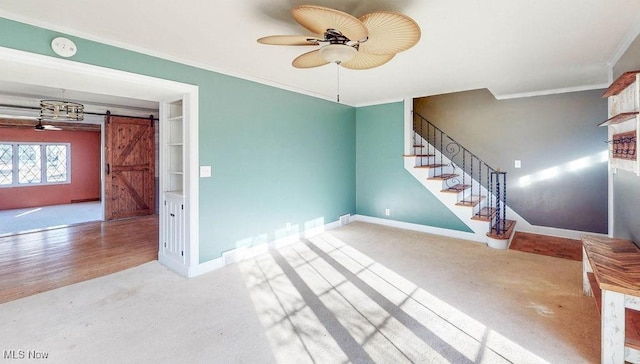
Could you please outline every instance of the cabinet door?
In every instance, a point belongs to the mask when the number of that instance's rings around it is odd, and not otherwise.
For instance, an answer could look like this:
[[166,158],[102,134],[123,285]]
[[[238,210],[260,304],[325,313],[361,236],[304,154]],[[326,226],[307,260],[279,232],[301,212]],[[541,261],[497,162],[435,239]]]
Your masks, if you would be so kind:
[[184,238],[185,234],[184,205],[184,201],[182,198],[170,197],[166,197],[164,202],[163,211],[164,229],[163,233],[162,250],[165,255],[185,264],[185,253]]

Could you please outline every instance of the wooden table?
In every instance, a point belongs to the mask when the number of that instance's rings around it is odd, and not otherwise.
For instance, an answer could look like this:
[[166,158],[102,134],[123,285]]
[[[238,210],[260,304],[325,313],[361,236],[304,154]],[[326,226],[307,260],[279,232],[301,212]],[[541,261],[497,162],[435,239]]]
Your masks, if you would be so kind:
[[640,249],[630,240],[608,238],[590,235],[582,235],[583,251],[583,290],[585,295],[594,296],[601,312],[601,363],[623,363],[627,361],[634,363],[640,363],[640,331],[638,323],[640,322]]

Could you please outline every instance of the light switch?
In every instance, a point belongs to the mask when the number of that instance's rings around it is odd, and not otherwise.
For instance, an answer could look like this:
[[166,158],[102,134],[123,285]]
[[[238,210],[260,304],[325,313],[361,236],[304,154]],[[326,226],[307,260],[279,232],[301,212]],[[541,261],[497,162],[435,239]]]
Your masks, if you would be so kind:
[[201,178],[206,177],[211,177],[212,172],[211,171],[211,166],[200,166],[200,176]]
[[515,168],[521,168],[521,160],[515,160]]

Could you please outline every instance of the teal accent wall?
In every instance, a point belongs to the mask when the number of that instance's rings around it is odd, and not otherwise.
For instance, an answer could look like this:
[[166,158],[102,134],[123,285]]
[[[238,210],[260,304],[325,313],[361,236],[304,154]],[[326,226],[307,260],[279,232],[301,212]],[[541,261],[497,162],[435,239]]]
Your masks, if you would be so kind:
[[[251,246],[336,221],[341,214],[355,214],[355,130],[356,110],[351,107],[283,90],[72,36],[65,35],[75,42],[79,48],[74,61],[191,84],[199,86],[199,164],[212,166],[213,177],[200,179],[200,196],[200,261],[204,262],[221,256],[223,252],[242,246]],[[50,41],[61,34],[56,32],[0,18],[0,46],[55,57],[50,48]],[[286,229],[286,223],[291,223],[291,229]]]
[[[403,155],[404,149],[404,107],[402,102],[357,108],[356,113],[356,212],[361,215],[391,219],[399,221],[467,232],[472,232],[468,227],[410,174],[404,167]],[[385,216],[385,208],[391,209],[391,216]]]
[[[258,244],[338,220],[341,214],[355,214],[355,109],[330,102],[248,82],[230,79],[225,88],[225,95],[216,100],[211,123],[200,118],[200,152],[201,164],[211,164],[215,173],[211,183],[201,183],[201,216],[201,233],[206,232],[217,240],[234,244],[225,248]],[[285,229],[287,223],[291,223],[291,231]]]

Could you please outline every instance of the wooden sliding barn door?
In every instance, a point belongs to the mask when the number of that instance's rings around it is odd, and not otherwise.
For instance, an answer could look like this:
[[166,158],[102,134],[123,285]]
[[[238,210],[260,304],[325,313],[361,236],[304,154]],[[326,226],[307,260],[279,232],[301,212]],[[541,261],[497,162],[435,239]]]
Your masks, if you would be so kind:
[[154,126],[152,118],[141,118],[114,116],[107,114],[105,125],[105,154],[106,168],[105,191],[105,216],[106,220],[153,214],[155,210],[155,139]]

